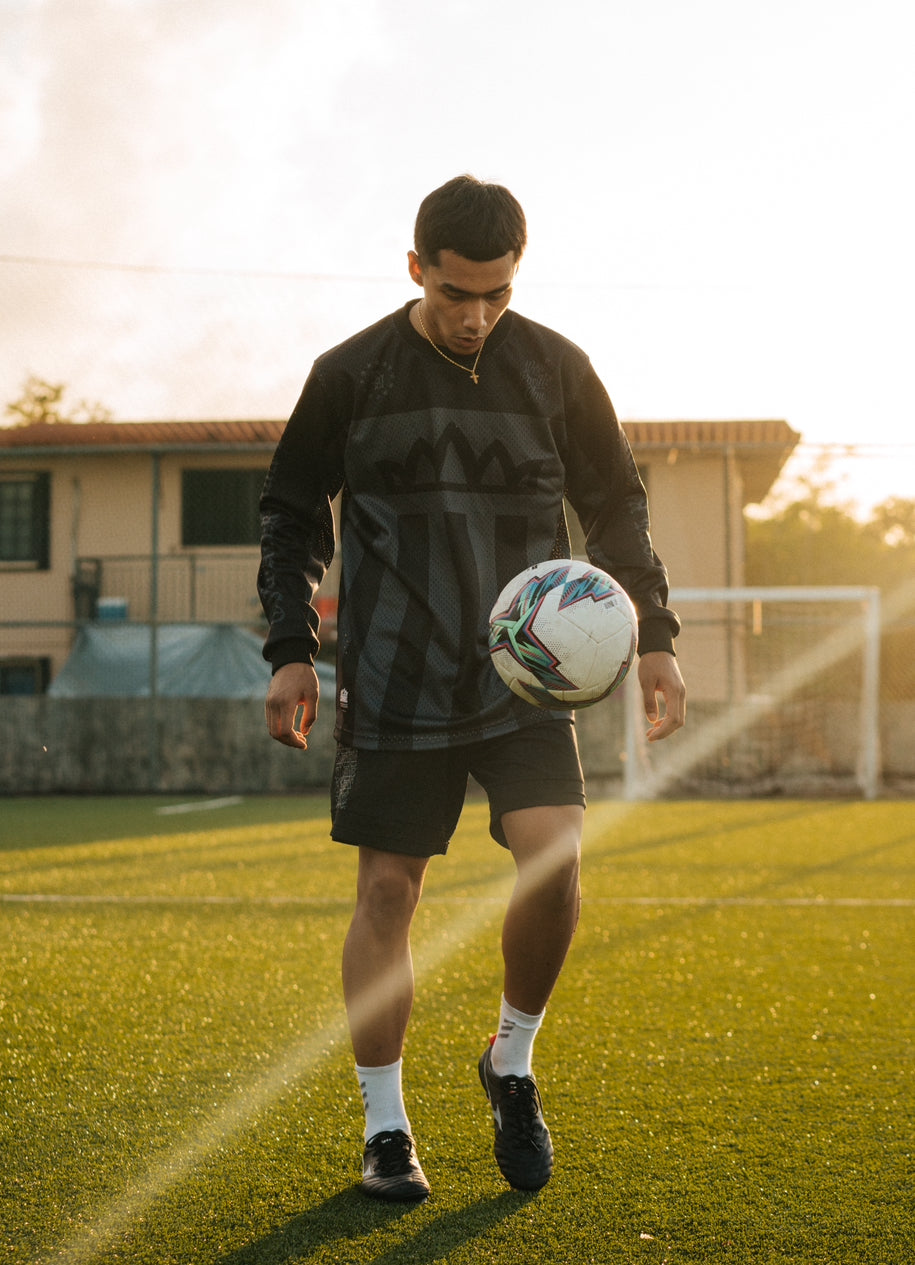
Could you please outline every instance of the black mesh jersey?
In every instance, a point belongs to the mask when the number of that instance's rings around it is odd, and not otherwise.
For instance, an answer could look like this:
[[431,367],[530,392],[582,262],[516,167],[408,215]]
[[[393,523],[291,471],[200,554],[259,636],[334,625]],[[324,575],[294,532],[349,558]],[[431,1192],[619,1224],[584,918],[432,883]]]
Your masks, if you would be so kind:
[[565,494],[581,520],[591,561],[609,572],[628,590],[640,616],[640,650],[671,649],[679,620],[667,607],[667,576],[651,545],[646,495],[609,399],[585,354],[562,336],[509,310],[486,340],[478,366],[479,381],[446,360],[413,329],[407,305],[317,359],[275,453],[262,496],[263,542],[258,587],[270,627],[264,652],[273,665],[311,660],[318,648],[318,616],[310,603],[335,550],[331,501],[341,489],[341,581],[338,616],[336,737],[362,748],[415,749],[463,744],[551,718],[509,693],[491,665],[487,647],[488,614],[502,587],[527,565],[569,553],[562,502]]

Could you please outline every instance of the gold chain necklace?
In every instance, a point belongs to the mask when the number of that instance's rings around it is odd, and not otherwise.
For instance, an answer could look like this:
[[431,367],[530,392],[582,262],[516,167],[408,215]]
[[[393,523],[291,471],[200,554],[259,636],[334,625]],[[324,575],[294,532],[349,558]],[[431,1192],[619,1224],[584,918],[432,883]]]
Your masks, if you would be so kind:
[[441,350],[428,334],[421,315],[422,301],[420,301],[417,310],[417,315],[423,334],[434,350],[448,362],[458,368],[469,373],[473,383],[478,384],[480,380],[476,370],[485,342],[481,345],[471,369],[454,360]]

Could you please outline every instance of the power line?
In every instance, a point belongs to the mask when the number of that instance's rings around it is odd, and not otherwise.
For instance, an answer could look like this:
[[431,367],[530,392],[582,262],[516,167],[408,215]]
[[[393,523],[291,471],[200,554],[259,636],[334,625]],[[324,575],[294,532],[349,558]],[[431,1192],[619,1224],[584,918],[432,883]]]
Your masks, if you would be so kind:
[[0,254],[0,263],[47,267],[56,267],[76,270],[120,272],[154,275],[166,275],[212,277],[230,277],[256,279],[365,284],[369,283],[388,284],[402,280],[401,277],[361,274],[307,273],[251,269],[175,266],[152,264],[119,263],[110,261],[74,260],[50,257]]
[[[77,260],[43,256],[0,254],[0,264],[6,264],[88,271],[127,273],[155,276],[178,276],[303,282],[314,283],[375,284],[388,285],[404,281],[401,275],[320,273],[277,270],[125,263],[94,260]],[[636,291],[738,291],[753,288],[743,283],[720,283],[701,281],[667,282],[608,282],[603,280],[591,282],[527,277],[524,285],[531,289],[558,289]]]

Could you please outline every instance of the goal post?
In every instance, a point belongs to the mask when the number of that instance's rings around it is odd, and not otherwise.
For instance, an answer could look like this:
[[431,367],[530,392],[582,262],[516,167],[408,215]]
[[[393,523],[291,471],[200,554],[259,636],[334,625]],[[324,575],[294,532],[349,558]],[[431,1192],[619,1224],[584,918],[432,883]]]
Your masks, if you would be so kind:
[[880,590],[870,587],[790,587],[691,588],[674,590],[669,601],[684,623],[676,648],[688,690],[688,726],[672,740],[649,745],[642,702],[634,672],[627,685],[623,794],[628,799],[648,799],[675,793],[748,795],[854,793],[873,800],[880,791],[881,770],[879,726],[881,609]]

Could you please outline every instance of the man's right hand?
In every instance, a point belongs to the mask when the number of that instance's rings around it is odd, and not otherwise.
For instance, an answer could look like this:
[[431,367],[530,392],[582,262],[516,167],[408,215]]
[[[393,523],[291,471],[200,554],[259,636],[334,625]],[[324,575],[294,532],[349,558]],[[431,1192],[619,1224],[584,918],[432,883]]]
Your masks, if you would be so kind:
[[[317,716],[319,696],[319,683],[314,667],[304,663],[289,663],[279,668],[273,676],[268,691],[265,706],[265,713],[268,729],[272,738],[290,747],[303,749],[307,748],[307,736]],[[300,706],[302,711],[298,726],[295,719]]]

